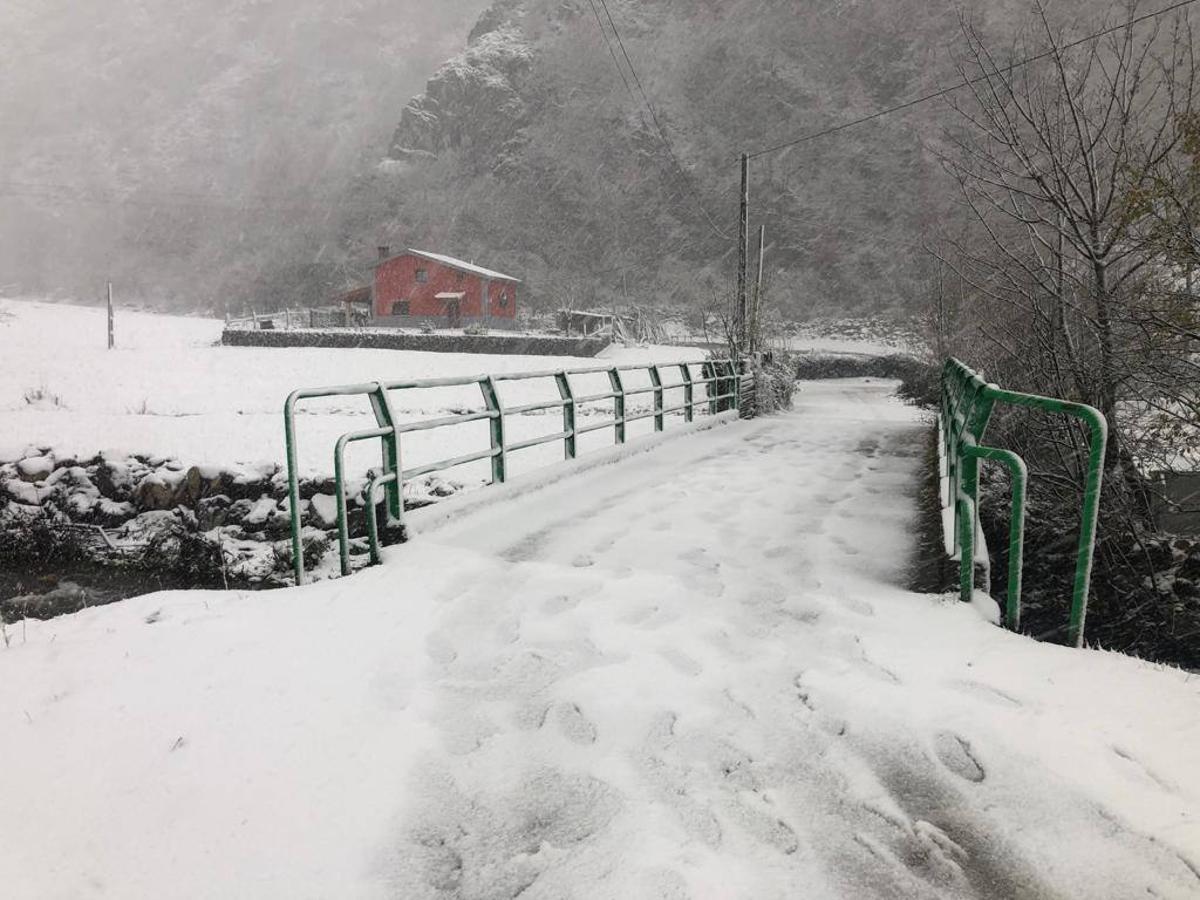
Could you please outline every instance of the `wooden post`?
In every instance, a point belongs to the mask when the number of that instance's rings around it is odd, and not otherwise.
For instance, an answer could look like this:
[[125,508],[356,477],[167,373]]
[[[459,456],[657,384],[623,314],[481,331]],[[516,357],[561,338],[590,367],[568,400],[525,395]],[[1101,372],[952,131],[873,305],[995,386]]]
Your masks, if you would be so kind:
[[741,192],[739,222],[739,261],[735,318],[735,333],[739,354],[746,345],[748,261],[749,247],[748,220],[749,196],[749,156],[744,152],[741,157]]
[[114,326],[113,288],[111,282],[107,282],[107,345],[110,350],[115,347]]
[[765,225],[760,226],[758,249],[758,262],[749,332],[749,351],[752,353],[760,351],[761,333],[761,297],[764,265],[765,243]]

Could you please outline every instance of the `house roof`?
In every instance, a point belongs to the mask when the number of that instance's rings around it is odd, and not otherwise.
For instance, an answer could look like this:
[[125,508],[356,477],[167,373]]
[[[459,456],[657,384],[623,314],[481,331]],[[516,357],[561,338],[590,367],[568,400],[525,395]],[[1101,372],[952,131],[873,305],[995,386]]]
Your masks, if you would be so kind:
[[346,291],[339,294],[333,298],[333,302],[338,303],[355,303],[370,302],[371,298],[371,290],[370,286],[361,286]]
[[493,280],[505,281],[517,284],[521,283],[519,279],[499,272],[481,267],[453,257],[410,248],[404,253],[393,256],[413,255],[427,259],[458,270]]

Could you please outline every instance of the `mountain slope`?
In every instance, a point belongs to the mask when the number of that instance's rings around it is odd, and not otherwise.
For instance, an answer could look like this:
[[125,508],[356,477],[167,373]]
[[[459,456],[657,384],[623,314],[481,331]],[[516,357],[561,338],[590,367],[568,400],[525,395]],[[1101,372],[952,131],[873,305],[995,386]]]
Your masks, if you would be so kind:
[[[420,240],[520,271],[527,277],[534,304],[603,303],[626,296],[639,302],[703,303],[729,292],[736,255],[738,156],[903,100],[955,79],[952,49],[960,20],[951,0],[847,3],[832,0],[608,1],[622,41],[618,44],[602,9],[580,0],[503,0],[493,6],[473,32],[469,49],[439,70],[401,115],[386,162],[367,181],[377,206],[353,227],[391,231],[393,243]],[[752,223],[768,225],[768,267],[776,298],[789,311],[901,308],[920,292],[923,275],[922,239],[950,215],[954,194],[932,155],[946,115],[945,105],[931,104],[753,162]],[[969,3],[976,26],[1006,40],[1025,18],[1024,3]],[[653,117],[642,104],[641,87],[654,105]],[[655,118],[673,148],[665,148]]]
[[405,99],[458,43],[486,0],[188,0],[167,4],[150,0],[112,0],[103,4],[80,4],[64,0],[5,0],[0,15],[0,289],[92,293],[113,277],[122,296],[171,297],[189,304],[248,298],[304,278],[341,220],[336,208],[355,170],[377,156]]

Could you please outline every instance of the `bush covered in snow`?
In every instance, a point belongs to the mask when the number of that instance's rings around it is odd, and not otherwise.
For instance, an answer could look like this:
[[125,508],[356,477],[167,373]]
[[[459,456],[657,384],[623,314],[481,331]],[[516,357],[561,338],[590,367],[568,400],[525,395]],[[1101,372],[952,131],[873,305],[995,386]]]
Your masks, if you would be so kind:
[[[1088,644],[1188,668],[1200,668],[1200,538],[1145,532],[1113,517],[1100,517],[1086,630]],[[1027,501],[1022,624],[1024,632],[1044,639],[1063,640],[1068,621],[1078,538],[1079,506],[1063,502],[1040,489],[1035,481]],[[1006,476],[992,467],[981,468],[981,522],[992,554],[993,594],[1003,603],[1008,558],[1007,545],[1010,486]]]
[[792,408],[795,383],[794,367],[789,356],[785,354],[777,354],[756,362],[753,368],[756,381],[756,393],[757,415],[765,415]]

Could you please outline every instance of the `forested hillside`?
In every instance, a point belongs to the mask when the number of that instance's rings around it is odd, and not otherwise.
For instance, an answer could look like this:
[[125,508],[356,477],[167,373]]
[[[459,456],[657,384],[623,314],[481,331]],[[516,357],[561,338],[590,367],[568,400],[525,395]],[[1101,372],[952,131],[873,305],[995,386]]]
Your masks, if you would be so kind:
[[182,306],[206,306],[309,289],[336,243],[348,179],[381,156],[400,109],[436,66],[456,51],[487,0],[109,0],[97,4],[66,0],[3,0],[0,17],[0,293],[44,292],[84,298],[98,295],[109,276],[117,282],[119,296]]
[[[111,276],[123,295],[187,308],[317,302],[359,279],[377,244],[427,246],[519,273],[529,305],[710,304],[730,291],[736,254],[737,155],[858,116],[953,80],[959,21],[955,0],[606,0],[562,0],[422,2],[418,0],[228,0],[168,4],[139,0],[82,6],[62,0],[9,0],[0,13],[0,291],[96,295]],[[924,242],[936,228],[953,227],[955,194],[934,156],[948,111],[936,102],[753,162],[753,223],[768,226],[768,275],[776,302],[790,315],[903,309],[926,290]],[[969,1],[968,16],[1002,43],[1028,18],[1027,0]]]
[[[909,98],[954,80],[959,6],[950,0],[805,0],[649,0],[607,0],[611,21],[598,0],[500,0],[475,28],[469,49],[442,68],[403,113],[385,163],[363,185],[350,235],[379,231],[396,244],[415,241],[482,258],[527,277],[532,299],[543,304],[633,302],[704,304],[729,291],[736,257],[738,156]],[[927,264],[921,244],[953,219],[954,190],[934,157],[948,110],[935,103],[754,161],[751,223],[768,227],[768,270],[776,301],[791,315],[867,310],[901,310],[923,291]],[[972,2],[966,13],[981,30],[1006,38],[1027,19],[1026,2]],[[666,142],[641,97],[644,88]]]

